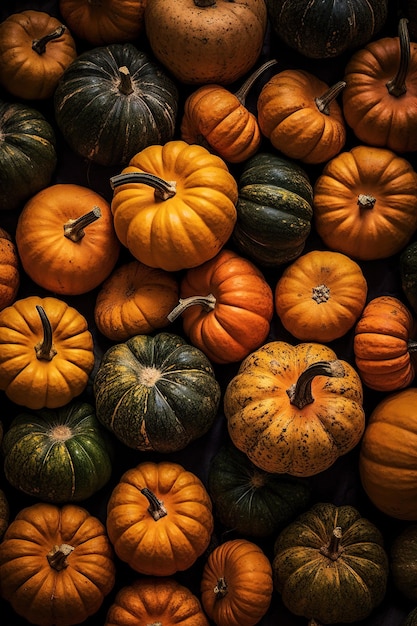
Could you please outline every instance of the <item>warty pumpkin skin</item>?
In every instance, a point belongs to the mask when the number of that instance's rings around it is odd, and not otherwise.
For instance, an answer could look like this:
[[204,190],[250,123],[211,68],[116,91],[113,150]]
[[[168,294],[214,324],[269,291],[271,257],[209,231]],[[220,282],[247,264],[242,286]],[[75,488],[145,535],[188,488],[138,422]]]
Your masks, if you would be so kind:
[[15,13],[6,18],[0,25],[0,84],[14,96],[28,100],[44,100],[52,96],[56,88],[58,82],[65,70],[77,56],[77,52],[75,42],[69,30],[60,20],[44,11],[30,10],[23,10]]
[[224,161],[201,146],[188,144],[181,140],[174,140],[161,145],[149,146],[135,155],[120,175],[113,176],[110,181],[114,190],[111,206],[114,218],[114,225],[118,238],[136,259],[149,266],[171,271],[177,271],[197,266],[214,257],[226,243],[232,233],[236,220],[237,184]]
[[272,473],[287,473],[294,476],[308,477],[328,469],[339,457],[349,452],[359,443],[365,428],[362,385],[358,374],[348,362],[338,360],[333,350],[324,344],[300,343],[294,346],[282,341],[273,341],[265,344],[243,360],[236,375],[228,383],[224,396],[224,408],[229,434],[234,445],[246,454],[257,467]]
[[319,502],[303,513],[293,522],[283,529],[276,539],[272,564],[275,589],[280,593],[283,603],[293,614],[325,624],[357,622],[367,617],[384,599],[387,587],[389,563],[382,534],[374,524],[362,516],[357,509],[348,505],[337,506],[331,503]]
[[85,509],[74,504],[56,505],[48,503],[38,503],[20,510],[9,526],[0,545],[0,595],[10,603],[14,611],[29,622],[41,626],[72,626],[81,622],[97,612],[115,584],[115,568],[112,548],[102,522]]
[[211,364],[204,353],[181,337],[172,333],[160,332],[154,336],[136,335],[125,342],[113,345],[104,353],[94,378],[94,390],[97,416],[100,422],[125,444],[131,448],[143,451],[171,452],[183,449],[192,441],[208,432],[215,420],[220,400],[220,387]]
[[341,153],[332,159],[325,165],[314,186],[314,201],[313,205],[316,231],[327,247],[361,261],[384,259],[399,252],[407,245],[417,228],[417,174],[408,160],[385,148],[357,145],[350,150]]
[[417,387],[409,388],[390,393],[379,402],[369,417],[360,447],[359,468],[362,485],[371,502],[385,514],[397,519],[409,521],[417,521],[417,414]]
[[20,261],[15,243],[10,235],[7,231],[0,227],[0,310],[12,304],[16,298],[20,284]]
[[151,578],[139,578],[119,590],[113,603],[109,608],[104,626],[133,626],[133,624],[174,624],[180,626],[210,626],[204,613],[199,600],[189,589],[175,580],[171,577]]
[[168,461],[157,462],[145,461],[125,472],[111,494],[107,508],[107,532],[118,557],[136,571],[143,574],[153,576],[168,576],[190,568],[209,546],[214,525],[211,500],[203,483],[195,474],[187,470],[179,464]]
[[272,571],[271,563],[260,547],[251,541],[239,538],[227,541],[219,545],[209,554],[203,569],[201,581],[201,601],[204,609],[209,618],[213,620],[216,626],[253,626],[258,623],[266,613],[271,603],[273,590]]
[[49,296],[42,298],[38,296],[30,296],[16,300],[12,305],[0,311],[0,388],[11,401],[31,409],[52,408],[63,406],[84,391],[95,363],[93,339],[88,327],[87,321],[82,314],[62,300]]
[[29,277],[37,284],[57,295],[78,295],[86,293],[99,286],[109,275],[118,260],[120,244],[115,232],[110,204],[99,194],[91,189],[81,185],[68,183],[58,183],[47,187],[30,198],[25,204],[19,215],[16,228],[16,243],[23,268]]

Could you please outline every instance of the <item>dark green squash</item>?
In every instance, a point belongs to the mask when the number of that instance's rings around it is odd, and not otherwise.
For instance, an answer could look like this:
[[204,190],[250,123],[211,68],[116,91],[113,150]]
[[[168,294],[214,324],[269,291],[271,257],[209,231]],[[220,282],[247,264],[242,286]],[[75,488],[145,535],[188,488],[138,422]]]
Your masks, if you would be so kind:
[[246,162],[242,170],[238,183],[237,220],[232,237],[234,242],[242,254],[265,267],[279,266],[296,258],[302,253],[307,238],[310,233],[313,213],[312,205],[313,199],[313,190],[308,176],[304,169],[296,163],[280,156],[261,151]]
[[42,409],[37,411],[20,413],[12,421],[3,438],[2,449],[4,460],[4,472],[7,480],[13,487],[40,500],[57,504],[66,502],[83,500],[91,496],[107,483],[112,473],[112,444],[108,435],[96,418],[94,407],[87,403],[76,400],[58,409]]
[[353,506],[318,502],[283,529],[275,541],[272,565],[275,589],[280,593],[284,604],[292,613],[323,624],[350,623],[365,619],[383,601],[387,587],[389,564],[383,541],[383,535],[374,524],[362,516]]
[[390,555],[390,562],[392,579],[395,586],[407,599],[417,602],[417,524],[413,523],[402,530],[395,538],[391,546]]
[[306,57],[320,59],[335,57],[346,51],[361,47],[370,41],[380,30],[386,22],[388,13],[388,0],[350,0],[349,2],[329,0],[293,0],[289,2],[285,0],[265,0],[271,25],[275,33],[289,46]]
[[51,125],[41,113],[25,104],[0,101],[0,210],[15,210],[30,197],[45,187],[50,183],[57,164],[56,143],[55,133]]
[[64,138],[72,150],[86,159],[105,166],[124,165],[138,152],[151,144],[163,144],[173,138],[178,108],[178,91],[174,82],[161,67],[130,43],[94,48],[79,55],[65,71],[58,84],[54,97],[55,120]]
[[416,607],[410,611],[409,612],[401,623],[400,626],[417,626],[417,607]]
[[169,452],[181,450],[193,440],[208,432],[216,417],[220,399],[220,387],[211,364],[202,351],[187,343],[185,339],[172,333],[162,332],[152,337],[148,335],[136,335],[125,342],[113,345],[103,355],[94,379],[94,388],[97,416],[100,422],[128,447],[144,451]]
[[400,257],[400,276],[402,289],[408,301],[414,312],[417,314],[417,241],[416,241],[409,244],[403,251]]
[[261,538],[270,536],[279,531],[310,505],[311,489],[308,481],[283,474],[271,474],[259,469],[248,459],[247,455],[240,451],[233,444],[222,446],[211,460],[208,476],[208,490],[213,502],[217,517],[224,526],[242,535]]

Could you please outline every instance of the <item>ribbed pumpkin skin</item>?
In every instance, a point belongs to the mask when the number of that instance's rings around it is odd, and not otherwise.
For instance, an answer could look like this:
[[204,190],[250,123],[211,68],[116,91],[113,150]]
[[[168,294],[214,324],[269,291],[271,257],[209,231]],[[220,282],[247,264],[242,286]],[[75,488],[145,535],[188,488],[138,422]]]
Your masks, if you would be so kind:
[[[143,52],[130,43],[98,47],[80,54],[67,69],[59,82],[54,95],[54,108],[57,125],[71,148],[81,156],[104,166],[124,164],[139,151],[151,144],[161,144],[172,139],[175,127],[178,105],[178,90],[171,78]],[[127,79],[121,75],[120,68],[127,68],[131,81],[125,93],[123,85]]]
[[390,566],[392,578],[395,586],[404,596],[414,602],[417,602],[417,524],[412,524],[407,526],[396,535],[390,550]]
[[120,589],[107,614],[104,626],[134,626],[134,624],[150,624],[159,623],[167,625],[172,624],[180,626],[210,626],[203,611],[199,599],[186,587],[169,577],[153,578],[141,578],[134,580],[131,584]]
[[103,356],[94,379],[94,390],[96,401],[96,410],[99,421],[129,447],[143,451],[152,450],[160,452],[178,451],[210,429],[215,419],[220,400],[220,387],[209,360],[202,352],[177,335],[162,332],[153,337],[146,335],[136,335],[125,342],[111,346]]
[[[388,575],[388,557],[384,547],[382,534],[376,526],[363,517],[354,507],[346,505],[338,507],[329,503],[318,503],[298,518],[282,531],[275,542],[273,559],[274,585],[287,608],[294,614],[326,624],[355,622],[365,618],[381,603],[385,595]],[[340,554],[334,553],[334,559],[322,553],[322,548],[328,546],[336,527],[341,527]]]
[[[41,113],[22,103],[8,103],[0,101],[0,159],[2,165],[0,169],[0,210],[15,210],[23,202],[50,183],[57,163],[56,144],[55,133],[51,125]],[[30,162],[30,170],[27,169]]]
[[313,214],[313,190],[308,176],[302,167],[284,157],[261,151],[244,164],[238,183],[237,219],[233,233],[233,240],[240,251],[261,266],[270,267],[278,266],[290,261],[300,255],[304,248],[307,237],[310,233]]
[[0,227],[0,310],[12,304],[17,295],[20,284],[20,261],[15,243],[10,235],[7,231]]
[[57,503],[83,500],[91,496],[108,482],[112,469],[111,443],[95,416],[95,410],[90,404],[75,401],[66,406],[55,410],[44,409],[37,412],[26,412],[18,414],[12,421],[3,439],[2,450],[4,461],[4,470],[7,480],[16,488],[43,501]]

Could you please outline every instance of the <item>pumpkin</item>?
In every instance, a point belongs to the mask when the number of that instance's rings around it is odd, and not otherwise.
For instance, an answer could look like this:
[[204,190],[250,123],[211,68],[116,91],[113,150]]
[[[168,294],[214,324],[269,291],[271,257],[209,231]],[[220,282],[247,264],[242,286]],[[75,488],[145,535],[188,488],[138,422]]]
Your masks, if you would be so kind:
[[371,389],[386,392],[396,391],[410,385],[414,379],[415,373],[411,352],[417,351],[417,342],[410,339],[413,329],[414,321],[409,310],[398,298],[391,296],[380,296],[372,299],[365,307],[356,325],[353,344],[356,368],[365,384]]
[[199,266],[188,270],[181,281],[179,303],[168,315],[169,321],[174,321],[178,316],[182,316],[183,328],[191,343],[201,350],[214,363],[227,363],[239,361],[264,342],[269,333],[274,308],[272,290],[260,270],[250,261],[233,251],[223,248],[215,257]]
[[237,215],[236,223],[232,235],[233,242],[241,253],[262,267],[277,267],[292,260],[301,254],[311,230],[311,224],[313,216],[313,189],[307,172],[297,163],[277,154],[261,151],[245,162],[242,167],[238,180],[238,200],[236,205]]
[[383,601],[386,592],[388,575],[388,557],[381,532],[372,522],[362,516],[354,506],[318,502],[280,532],[275,542],[272,565],[275,589],[280,593],[284,605],[294,614],[326,624],[356,622],[365,618]]
[[417,567],[417,524],[410,524],[397,533],[391,545],[390,552],[390,568],[394,586],[408,599],[414,602],[417,602],[417,587],[416,583]]
[[144,11],[147,0],[101,0],[97,1],[91,0],[87,2],[83,0],[59,0],[59,10],[64,20],[74,34],[81,39],[95,46],[132,41],[141,35],[144,30]]
[[348,51],[365,44],[373,38],[385,24],[388,16],[388,0],[352,0],[348,3],[329,0],[293,0],[289,3],[285,0],[265,0],[269,17],[273,31],[285,44],[305,57],[315,59],[324,59],[337,57]]
[[385,514],[397,519],[409,521],[417,521],[417,456],[414,442],[417,438],[417,388],[411,387],[390,393],[380,400],[369,417],[360,448],[359,466],[361,483],[370,501]]
[[168,272],[155,268],[151,268],[138,261],[132,260],[116,268],[100,288],[95,301],[94,314],[95,323],[100,332],[112,341],[124,341],[137,334],[149,334],[169,325],[168,315],[178,301],[179,285],[175,276]]
[[286,69],[272,76],[263,87],[257,101],[258,124],[263,135],[269,139],[274,148],[290,158],[311,164],[318,164],[328,161],[341,151],[346,142],[346,128],[341,108],[336,99],[345,86],[345,81],[339,81],[330,87],[322,80],[306,70]]
[[145,5],[145,28],[147,37],[154,55],[178,81],[188,84],[230,84],[242,77],[253,68],[261,53],[267,26],[267,13],[264,0],[236,0],[232,2],[217,2],[213,0],[178,0],[174,3],[169,0],[153,0]]
[[134,156],[127,167],[118,175],[111,177],[110,181],[114,191],[111,205],[116,233],[119,239],[135,258],[146,265],[169,271],[177,271],[197,266],[214,257],[229,239],[236,221],[237,184],[224,161],[201,146],[188,144],[181,140],[174,140],[161,145],[149,146]]
[[385,148],[357,145],[350,150],[341,153],[332,159],[325,165],[314,186],[314,214],[316,231],[327,247],[345,254],[355,259],[365,261],[383,259],[398,253],[407,245],[417,228],[417,174],[408,160]]
[[13,419],[3,439],[2,450],[5,476],[11,485],[17,489],[41,500],[56,503],[85,500],[102,488],[110,478],[112,469],[112,449],[111,442],[97,420],[93,406],[86,402],[74,400],[63,407],[18,413]]
[[414,608],[407,613],[406,614],[403,620],[401,621],[400,626],[415,626],[417,618],[417,607]]
[[77,56],[77,52],[75,42],[68,28],[55,17],[43,11],[31,10],[25,10],[12,14],[0,23],[0,84],[10,93],[16,97],[28,100],[43,100],[52,97],[59,80],[65,70]]
[[154,335],[136,335],[124,342],[112,345],[103,355],[94,378],[94,389],[97,419],[128,447],[142,451],[173,452],[184,448],[192,441],[208,432],[215,420],[220,400],[220,387],[211,364],[205,355],[197,348],[187,343],[185,339],[172,333],[161,332]]
[[0,595],[10,603],[15,613],[32,623],[41,626],[70,626],[80,623],[98,611],[106,597],[114,587],[115,575],[113,551],[102,522],[83,508],[71,503],[60,506],[49,503],[37,503],[20,510],[9,526],[0,545]]
[[14,210],[20,207],[20,204],[50,183],[57,164],[56,141],[54,129],[47,119],[38,111],[22,103],[9,103],[0,100],[0,159],[2,166],[0,170],[0,210]]
[[312,491],[309,482],[305,479],[282,474],[273,474],[262,470],[255,466],[244,453],[229,442],[219,448],[211,460],[208,473],[208,490],[214,506],[215,515],[226,528],[242,535],[257,538],[270,537],[281,529],[309,505]]
[[353,327],[361,314],[366,302],[368,287],[360,265],[344,254],[327,250],[312,250],[296,259],[284,269],[276,284],[274,295],[276,312],[286,330],[299,340],[327,343],[343,336]]
[[171,623],[180,626],[210,626],[202,608],[199,599],[184,585],[169,577],[138,578],[121,588],[118,592],[108,611],[104,626],[126,626],[136,620],[136,624],[154,624]]
[[41,297],[33,295],[16,300],[13,304],[0,311],[0,388],[12,402],[33,409],[62,407],[85,390],[95,363],[93,340],[86,319],[78,310],[59,299],[51,296]]
[[107,508],[107,531],[117,556],[134,570],[140,573],[152,576],[168,576],[189,569],[209,546],[213,529],[212,503],[204,484],[194,473],[187,470],[179,464],[169,461],[156,463],[149,461],[145,461],[126,471],[112,491]]
[[16,298],[20,284],[20,261],[16,246],[10,234],[4,229],[0,227],[0,310],[12,304]]
[[227,541],[215,547],[208,557],[203,569],[201,581],[201,601],[204,609],[209,618],[218,626],[253,626],[258,623],[266,613],[270,605],[272,598],[273,587],[271,563],[260,547],[256,544],[248,540],[239,538]]
[[400,257],[400,281],[402,290],[414,313],[417,313],[417,240],[407,245],[402,251]]
[[256,116],[246,106],[246,99],[249,91],[257,79],[270,67],[277,63],[273,60],[263,64],[248,77],[238,90],[234,93],[220,85],[207,84],[200,87],[186,98],[180,128],[181,138],[188,143],[196,143],[204,146],[230,163],[241,163],[256,154],[261,143],[261,134]]
[[224,396],[224,408],[229,434],[234,445],[248,456],[257,467],[271,473],[285,473],[301,477],[312,476],[327,469],[341,456],[349,452],[360,442],[365,426],[362,385],[356,370],[348,362],[337,359],[335,352],[325,345],[310,343],[300,343],[294,346],[282,341],[270,341],[252,353],[242,361],[237,373],[228,383]]
[[10,513],[10,509],[7,497],[4,491],[0,488],[0,540],[2,539],[7,528],[9,524]]
[[343,111],[345,119],[355,135],[361,142],[374,146],[385,147],[395,152],[408,152],[417,150],[417,115],[415,111],[417,96],[417,81],[415,77],[417,69],[417,43],[410,43],[406,19],[402,18],[399,23],[399,37],[384,37],[370,43],[363,49],[357,51],[345,67],[345,77],[346,85],[343,95]]
[[79,155],[95,163],[109,167],[126,163],[139,151],[151,144],[160,144],[172,139],[175,128],[178,105],[178,89],[166,72],[145,53],[129,43],[96,47],[80,54],[65,71],[59,82],[54,94],[54,114],[57,125],[70,148]]

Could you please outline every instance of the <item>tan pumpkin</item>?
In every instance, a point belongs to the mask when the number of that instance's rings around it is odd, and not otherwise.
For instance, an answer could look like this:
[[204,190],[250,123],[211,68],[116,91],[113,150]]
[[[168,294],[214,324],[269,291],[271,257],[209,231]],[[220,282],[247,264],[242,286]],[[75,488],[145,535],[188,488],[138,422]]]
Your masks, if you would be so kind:
[[10,234],[2,228],[0,228],[0,310],[12,304],[17,296],[20,283],[20,261],[16,246]]

